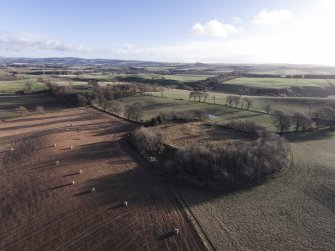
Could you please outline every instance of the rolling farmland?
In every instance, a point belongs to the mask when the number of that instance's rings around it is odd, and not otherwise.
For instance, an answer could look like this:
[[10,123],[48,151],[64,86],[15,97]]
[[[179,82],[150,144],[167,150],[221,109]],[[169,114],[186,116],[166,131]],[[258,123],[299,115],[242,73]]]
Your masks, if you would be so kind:
[[[7,250],[122,250],[204,250],[204,246],[187,218],[186,213],[155,172],[136,154],[124,142],[123,135],[135,126],[130,123],[89,108],[67,109],[60,112],[16,119],[0,123],[0,137],[1,209],[0,250]],[[175,236],[171,231],[177,227],[181,232]],[[123,206],[125,201],[129,202],[127,206]]]

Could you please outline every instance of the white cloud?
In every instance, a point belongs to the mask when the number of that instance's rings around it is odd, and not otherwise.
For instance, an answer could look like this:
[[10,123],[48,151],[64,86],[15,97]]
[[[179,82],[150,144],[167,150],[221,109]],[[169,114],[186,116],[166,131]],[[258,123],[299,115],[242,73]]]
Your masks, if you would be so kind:
[[88,53],[93,53],[95,49],[78,44],[66,43],[58,40],[42,37],[35,34],[26,33],[4,32],[0,32],[0,49],[5,50],[15,51],[34,50],[46,50],[67,52]]
[[219,37],[224,38],[228,36],[229,34],[236,33],[240,30],[233,25],[229,24],[224,24],[215,19],[204,24],[198,23],[195,24],[192,28],[192,33],[197,35],[208,36]]
[[236,16],[231,18],[232,22],[236,23],[234,24],[239,24],[243,22],[243,21],[240,17]]
[[252,19],[253,23],[261,25],[266,26],[280,25],[292,20],[293,19],[293,15],[291,11],[285,9],[279,10],[273,10],[269,11],[265,9],[263,9]]

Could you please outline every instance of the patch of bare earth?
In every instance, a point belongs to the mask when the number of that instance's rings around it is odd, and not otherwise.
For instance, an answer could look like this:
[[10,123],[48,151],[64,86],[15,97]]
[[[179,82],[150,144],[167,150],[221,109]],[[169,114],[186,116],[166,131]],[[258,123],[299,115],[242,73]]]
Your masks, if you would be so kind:
[[[122,136],[133,128],[132,124],[88,108],[65,110],[61,112],[18,119],[0,123],[0,223],[0,250],[203,250],[204,246],[186,216],[185,212],[161,180],[141,158],[127,147]],[[171,234],[174,228],[181,230],[178,235]],[[128,202],[128,206],[123,206],[124,201]],[[91,192],[92,187],[95,191]]]
[[208,124],[200,122],[194,122],[190,123],[174,123],[153,127],[151,129],[158,133],[162,136],[162,141],[167,144],[173,146],[177,148],[181,148],[188,145],[202,144],[217,145],[229,144],[229,142],[239,140],[245,140],[250,138],[250,135],[245,134],[237,132],[233,130],[226,129],[215,125],[216,124]]

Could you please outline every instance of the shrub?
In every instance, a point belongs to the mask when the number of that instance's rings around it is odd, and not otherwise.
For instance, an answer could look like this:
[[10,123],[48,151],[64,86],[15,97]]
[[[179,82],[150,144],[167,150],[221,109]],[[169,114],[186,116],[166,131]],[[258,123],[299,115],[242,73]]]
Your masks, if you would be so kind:
[[45,113],[45,110],[43,106],[36,106],[35,109],[36,112],[41,114]]
[[157,156],[163,152],[164,151],[164,147],[160,139],[160,135],[157,134],[151,131],[147,128],[142,127],[142,128],[137,129],[132,133],[130,138],[132,143],[138,151],[142,154],[152,156]]
[[267,137],[269,133],[267,131],[265,127],[256,124],[256,123],[249,121],[241,119],[236,119],[238,120],[232,120],[223,125],[225,126],[225,127],[241,131],[248,133],[250,133],[258,137]]

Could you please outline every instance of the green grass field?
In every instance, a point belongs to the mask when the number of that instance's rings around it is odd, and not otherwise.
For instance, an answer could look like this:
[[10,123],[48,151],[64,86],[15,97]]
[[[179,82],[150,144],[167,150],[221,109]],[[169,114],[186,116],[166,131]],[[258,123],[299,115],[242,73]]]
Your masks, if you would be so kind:
[[160,114],[161,112],[166,113],[173,111],[176,112],[191,112],[196,110],[201,111],[218,117],[211,120],[214,122],[221,122],[228,121],[234,119],[245,119],[256,122],[270,129],[270,130],[274,130],[271,121],[271,116],[265,114],[244,110],[226,107],[226,106],[195,102],[188,100],[177,100],[169,98],[164,98],[149,96],[137,95],[120,99],[124,103],[124,107],[125,107],[139,101],[142,105],[143,115],[143,120],[148,120]]
[[212,192],[188,187],[181,187],[177,189],[199,222],[201,226],[217,250],[333,250],[335,243],[335,219],[334,215],[335,211],[335,132],[320,132],[313,135],[290,138],[293,155],[293,166],[282,175],[259,186],[233,193]]
[[[46,87],[44,84],[40,83],[35,80],[31,80],[23,79],[24,80],[5,81],[0,81],[0,93],[15,93],[16,91],[20,91],[31,92],[42,91],[46,89]],[[30,91],[26,90],[26,86],[25,86],[27,82],[29,82],[32,84],[32,88]]]
[[322,79],[306,79],[284,78],[247,78],[241,77],[243,78],[238,78],[225,82],[224,84],[236,85],[240,85],[248,87],[261,88],[277,88],[277,89],[293,87],[329,87],[330,85],[326,80]]
[[123,77],[137,77],[145,79],[160,79],[175,80],[181,82],[193,82],[207,79],[207,78],[213,76],[211,75],[193,75],[179,74],[169,75],[165,75],[150,73],[142,73],[134,75],[130,74],[120,74],[116,76]]
[[[247,97],[251,98],[254,102],[251,108],[253,110],[260,111],[264,111],[264,106],[266,103],[270,103],[272,107],[272,110],[281,110],[287,113],[291,113],[297,110],[309,113],[310,107],[312,105],[312,112],[324,104],[328,102],[335,102],[335,97],[327,98],[298,97],[281,97],[259,96],[241,96],[241,99]],[[171,89],[166,89],[163,95],[170,99],[182,99],[188,102],[190,91],[185,90]],[[208,92],[210,95],[206,101],[206,103],[214,103],[213,97],[215,96],[215,103],[222,105],[227,105],[226,97],[231,94],[227,94],[220,92]],[[150,93],[153,95],[159,97],[161,96],[161,93]]]

